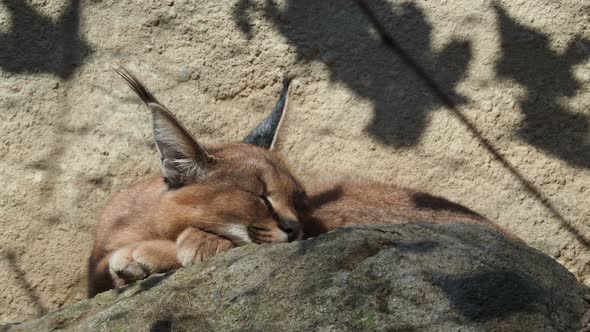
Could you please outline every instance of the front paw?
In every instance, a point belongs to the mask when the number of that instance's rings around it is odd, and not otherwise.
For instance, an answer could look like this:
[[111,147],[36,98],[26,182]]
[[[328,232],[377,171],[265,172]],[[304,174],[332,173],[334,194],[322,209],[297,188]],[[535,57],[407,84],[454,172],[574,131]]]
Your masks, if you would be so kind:
[[178,238],[176,242],[177,252],[177,260],[184,266],[189,266],[201,262],[206,259],[235,247],[231,241],[210,233],[205,232],[195,228],[187,228]]
[[174,242],[166,240],[154,240],[134,243],[126,246],[115,251],[111,256],[109,260],[109,271],[114,283],[116,287],[120,287],[136,281],[147,278],[150,274],[165,272],[179,268],[180,264],[176,259],[176,247]]
[[133,258],[133,252],[136,246],[129,246],[116,250],[109,260],[109,271],[116,287],[120,287],[138,280],[144,279],[148,276],[148,272]]

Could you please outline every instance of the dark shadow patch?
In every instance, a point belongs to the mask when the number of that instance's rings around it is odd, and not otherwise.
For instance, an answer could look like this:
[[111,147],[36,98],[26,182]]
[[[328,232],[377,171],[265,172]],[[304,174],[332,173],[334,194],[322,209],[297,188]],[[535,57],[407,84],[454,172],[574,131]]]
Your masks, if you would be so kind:
[[565,52],[558,53],[551,49],[548,36],[511,18],[503,7],[495,1],[493,7],[496,13],[501,41],[502,56],[496,64],[496,71],[499,77],[513,80],[526,89],[526,94],[520,101],[520,106],[524,116],[524,126],[518,130],[518,135],[526,142],[573,165],[590,168],[590,143],[587,138],[590,131],[590,119],[587,115],[568,112],[560,103],[561,98],[575,96],[582,84],[575,79],[573,71],[574,67],[590,58],[590,41],[576,34],[567,46]]
[[474,216],[479,218],[484,219],[482,216],[466,207],[459,204],[453,202],[441,197],[435,196],[425,193],[416,192],[412,194],[411,198],[416,207],[420,209],[424,209],[441,211],[445,211],[461,213]]
[[252,5],[251,0],[242,0],[237,2],[235,6],[232,11],[232,16],[233,20],[236,24],[240,30],[246,37],[249,41],[253,36],[252,28],[249,22],[248,15],[248,11]]
[[320,220],[314,216],[314,210],[315,210],[323,206],[339,200],[343,194],[342,186],[338,185],[331,189],[306,198],[303,203],[296,207],[301,217],[303,234],[305,239],[318,236],[327,232],[328,230]]
[[535,305],[539,305],[544,292],[533,279],[525,275],[507,271],[494,271],[463,276],[443,275],[435,275],[433,279],[435,284],[441,288],[448,296],[451,307],[457,310],[467,319],[476,322],[485,322],[495,319],[504,318],[519,312],[532,312]]
[[70,0],[61,17],[55,22],[49,18],[42,15],[33,8],[27,1],[15,0],[2,0],[2,4],[9,13],[11,22],[9,33],[0,33],[0,67],[7,72],[16,73],[50,73],[58,76],[63,79],[67,79],[72,75],[76,68],[82,65],[83,61],[92,51],[90,47],[80,36],[80,0]]
[[330,189],[309,197],[305,201],[305,210],[312,210],[322,206],[339,200],[343,195],[342,185],[337,185]]
[[170,319],[161,319],[156,321],[150,326],[149,332],[172,332],[174,329],[174,322]]

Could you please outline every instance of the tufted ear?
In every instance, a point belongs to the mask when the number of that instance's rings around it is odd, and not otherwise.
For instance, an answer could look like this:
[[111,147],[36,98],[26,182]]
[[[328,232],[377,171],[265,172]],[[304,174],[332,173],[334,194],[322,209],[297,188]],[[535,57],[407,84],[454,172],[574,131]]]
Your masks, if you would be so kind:
[[244,142],[256,145],[270,150],[274,149],[276,144],[279,130],[286,113],[286,109],[288,96],[288,92],[291,79],[287,78],[283,82],[282,90],[276,105],[270,115],[263,120],[244,140]]
[[168,109],[156,100],[156,99],[149,91],[135,76],[125,69],[121,67],[114,69],[128,84],[132,89],[150,109],[152,116],[155,142],[160,155],[162,172],[169,186],[173,188],[178,187],[204,177],[215,161],[214,157],[207,153],[204,147],[197,142]]

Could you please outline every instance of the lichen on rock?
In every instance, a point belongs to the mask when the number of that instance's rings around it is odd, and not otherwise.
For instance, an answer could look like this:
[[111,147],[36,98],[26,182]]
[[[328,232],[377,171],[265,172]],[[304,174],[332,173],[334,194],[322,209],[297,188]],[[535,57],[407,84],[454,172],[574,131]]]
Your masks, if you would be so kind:
[[582,298],[587,288],[553,259],[522,243],[506,239],[492,230],[481,226],[458,223],[440,224],[409,223],[400,225],[350,227],[339,229],[316,238],[287,244],[253,245],[237,248],[189,268],[184,268],[172,273],[155,275],[122,289],[112,290],[27,323],[2,327],[0,331],[82,330],[89,331],[374,331],[445,331],[449,330],[476,331],[573,331],[579,327],[579,319],[587,309]]

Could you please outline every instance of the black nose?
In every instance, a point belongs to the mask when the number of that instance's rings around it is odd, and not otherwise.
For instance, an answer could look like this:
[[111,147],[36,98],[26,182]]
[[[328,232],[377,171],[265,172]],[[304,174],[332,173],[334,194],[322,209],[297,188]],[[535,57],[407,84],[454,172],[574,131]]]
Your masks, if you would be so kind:
[[297,237],[299,233],[300,229],[300,224],[298,220],[281,219],[279,222],[279,228],[287,234],[289,242],[295,240]]

